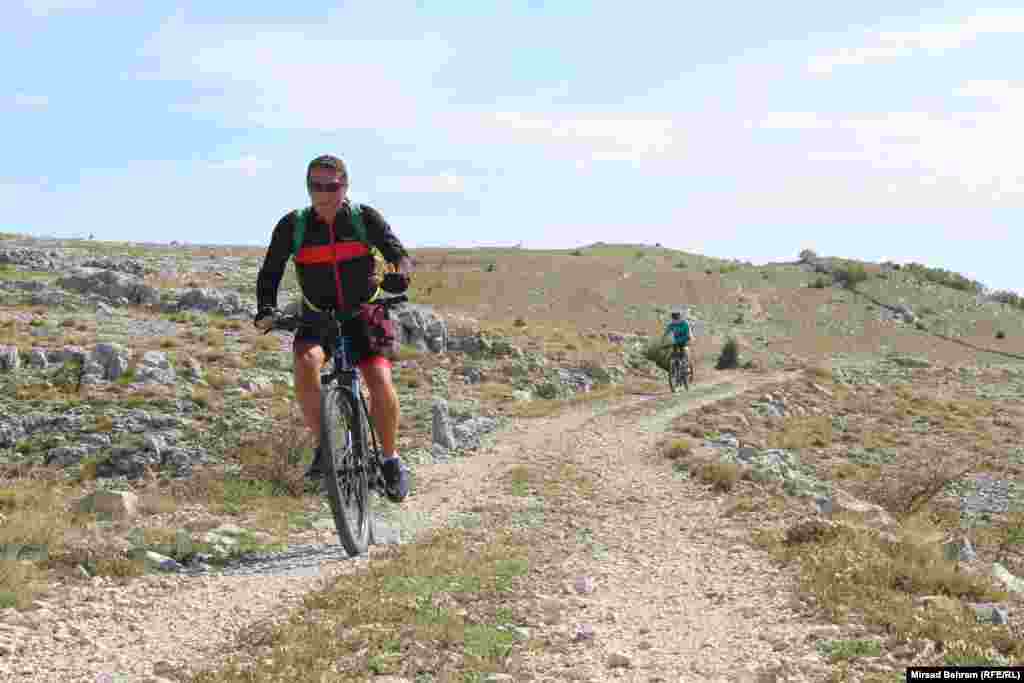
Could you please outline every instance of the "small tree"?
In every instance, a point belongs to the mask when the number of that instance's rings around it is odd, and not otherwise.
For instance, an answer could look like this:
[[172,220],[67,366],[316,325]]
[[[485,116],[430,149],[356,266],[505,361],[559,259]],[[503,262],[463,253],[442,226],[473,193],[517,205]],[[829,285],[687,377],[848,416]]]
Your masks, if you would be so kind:
[[867,272],[862,264],[854,263],[847,263],[835,270],[834,274],[836,281],[840,282],[845,289],[854,289],[856,285],[867,280],[868,276]]
[[734,369],[739,367],[739,348],[738,343],[734,338],[730,337],[723,345],[721,352],[716,364],[716,369],[722,370],[727,369]]

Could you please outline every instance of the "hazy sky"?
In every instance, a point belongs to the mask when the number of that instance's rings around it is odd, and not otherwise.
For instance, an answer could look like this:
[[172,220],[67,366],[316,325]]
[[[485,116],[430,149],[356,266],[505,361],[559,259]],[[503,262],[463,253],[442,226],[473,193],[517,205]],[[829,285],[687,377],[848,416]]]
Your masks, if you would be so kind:
[[95,234],[98,239],[261,245],[284,212],[305,204],[304,165],[318,153],[336,153],[349,163],[354,198],[379,208],[407,246],[523,245],[528,248],[566,248],[599,241],[647,243],[757,262],[793,259],[802,248],[853,258],[920,262],[964,273],[997,289],[1024,291],[1022,219],[1024,215],[1024,10],[959,1],[925,7],[909,2],[589,2],[538,0],[517,3],[365,1],[306,11],[308,3],[242,2],[173,3],[129,0],[11,0],[2,4],[0,122],[5,148],[0,167],[0,230],[65,237]]

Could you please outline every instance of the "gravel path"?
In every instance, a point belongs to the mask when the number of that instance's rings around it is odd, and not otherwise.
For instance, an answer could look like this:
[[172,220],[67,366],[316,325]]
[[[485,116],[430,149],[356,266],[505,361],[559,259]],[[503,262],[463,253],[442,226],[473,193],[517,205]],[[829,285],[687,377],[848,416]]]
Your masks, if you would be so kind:
[[[788,615],[782,602],[784,583],[764,559],[723,539],[715,527],[720,512],[714,501],[698,494],[696,485],[671,479],[663,466],[644,461],[643,452],[670,420],[685,409],[737,393],[757,381],[778,381],[778,376],[751,377],[734,387],[699,386],[695,391],[662,397],[661,402],[633,396],[608,410],[582,406],[557,417],[514,423],[500,432],[494,446],[474,457],[420,468],[418,490],[402,507],[401,516],[421,529],[445,525],[456,515],[503,494],[497,472],[526,461],[554,462],[566,458],[599,472],[600,497],[635,496],[627,524],[619,524],[619,515],[592,519],[592,534],[610,549],[606,560],[566,557],[567,566],[597,577],[601,587],[579,615],[597,624],[599,646],[549,661],[541,658],[531,664],[539,680],[565,680],[563,666],[592,670],[591,680],[674,680],[712,680],[760,664],[773,653],[805,656],[785,624]],[[383,549],[372,546],[368,555],[351,559],[335,544],[309,543],[279,553],[249,556],[218,572],[194,571],[184,575],[143,577],[123,587],[103,578],[59,587],[38,610],[19,615],[7,610],[0,622],[0,681],[94,682],[110,674],[120,683],[161,682],[176,672],[217,665],[266,628],[287,618],[306,593],[323,587],[340,574],[359,571]],[[605,677],[603,657],[622,651],[647,663],[632,673]],[[658,648],[642,651],[632,634],[646,627]],[[555,628],[571,628],[571,621]]]

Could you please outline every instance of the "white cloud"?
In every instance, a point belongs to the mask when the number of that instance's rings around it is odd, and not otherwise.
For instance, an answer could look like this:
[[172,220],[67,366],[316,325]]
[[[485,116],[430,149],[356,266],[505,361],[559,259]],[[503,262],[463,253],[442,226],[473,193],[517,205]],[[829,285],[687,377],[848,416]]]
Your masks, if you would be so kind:
[[374,180],[375,190],[379,192],[385,192],[423,194],[436,194],[463,193],[466,189],[466,180],[453,172],[446,172],[435,175],[384,177]]
[[1024,107],[1024,85],[1004,80],[973,80],[965,83],[959,88],[955,90],[954,94],[961,97],[977,98],[991,100],[997,104],[1019,107]]
[[[771,112],[749,126],[754,128],[806,130],[815,131],[815,136],[803,138],[800,145],[811,168],[788,164],[793,176],[812,176],[778,189],[785,204],[797,199],[818,203],[834,201],[839,205],[850,204],[845,198],[857,197],[857,202],[875,202],[880,206],[952,206],[993,207],[1024,206],[1024,169],[1019,160],[1024,157],[1024,139],[1019,134],[1019,122],[1024,115],[1024,88],[1006,81],[978,80],[966,82],[951,92],[955,96],[988,100],[997,106],[986,110],[932,112],[924,111],[900,111],[881,114],[825,116],[814,112]],[[800,159],[793,153],[788,160]]]
[[15,106],[21,108],[27,108],[38,109],[47,107],[50,99],[44,95],[39,95],[23,93],[17,93],[12,97],[12,101]]
[[98,4],[97,0],[24,0],[24,6],[33,16],[44,17],[64,11],[73,10],[79,10],[96,9]]
[[259,158],[250,155],[241,158],[217,162],[210,164],[211,168],[235,171],[239,171],[249,176],[255,176],[258,172],[271,169],[273,165],[271,161]]
[[838,66],[859,65],[909,56],[922,52],[929,54],[941,54],[947,51],[964,47],[986,35],[1013,34],[1024,33],[1024,13],[988,13],[971,16],[956,24],[926,26],[914,31],[875,31],[870,34],[871,44],[859,47],[839,49],[831,53],[812,57],[806,65],[809,72],[819,74],[831,74]]
[[813,111],[791,111],[789,112],[770,112],[761,120],[745,122],[745,127],[750,128],[777,129],[783,130],[788,129],[804,130],[813,129],[828,129],[834,127],[834,122]]
[[271,25],[204,25],[189,23],[182,12],[169,19],[142,49],[143,56],[155,59],[156,68],[135,75],[142,79],[179,81],[191,84],[198,95],[175,106],[178,111],[209,117],[236,126],[331,131],[359,128],[406,127],[419,123],[425,104],[445,95],[430,85],[434,72],[454,54],[446,42],[436,35],[419,35],[415,38],[374,39],[360,26],[350,26],[339,14],[320,24],[282,28]]
[[515,142],[545,145],[557,144],[565,148],[575,157],[579,157],[580,147],[590,150],[590,160],[633,160],[666,156],[678,153],[682,144],[680,132],[672,119],[655,117],[623,117],[591,116],[556,117],[544,114],[528,114],[520,112],[500,112],[493,115],[492,126],[503,130]]

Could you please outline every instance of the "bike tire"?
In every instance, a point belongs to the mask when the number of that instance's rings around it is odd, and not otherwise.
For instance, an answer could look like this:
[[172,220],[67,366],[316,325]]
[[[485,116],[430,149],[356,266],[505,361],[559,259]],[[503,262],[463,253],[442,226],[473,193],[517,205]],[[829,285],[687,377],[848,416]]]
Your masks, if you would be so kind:
[[369,505],[368,474],[365,458],[365,434],[361,421],[355,418],[362,413],[349,391],[332,383],[324,387],[321,393],[321,442],[325,455],[330,455],[325,464],[324,478],[328,499],[341,545],[352,557],[366,553],[371,537],[371,523]]
[[680,376],[685,390],[688,391],[690,382],[689,379],[690,370],[688,361],[684,358],[679,361]]
[[678,387],[676,371],[678,363],[677,359],[674,358],[670,360],[668,376],[670,389],[672,393],[676,392]]

